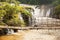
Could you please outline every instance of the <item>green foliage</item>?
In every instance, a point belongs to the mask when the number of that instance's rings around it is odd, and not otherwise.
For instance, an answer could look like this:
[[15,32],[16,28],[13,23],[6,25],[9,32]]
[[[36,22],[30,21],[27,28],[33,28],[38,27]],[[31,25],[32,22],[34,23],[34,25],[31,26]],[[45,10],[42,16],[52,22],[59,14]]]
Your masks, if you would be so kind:
[[19,5],[21,3],[17,0],[0,0],[0,2],[11,3],[15,4],[15,6]]
[[0,10],[0,20],[2,20],[2,17],[6,14],[5,10]]
[[25,7],[19,6],[11,6],[8,2],[7,4],[3,4],[3,3],[6,3],[4,2],[2,3],[3,5],[0,6],[0,25],[4,25],[13,26],[25,26],[26,24],[26,22],[25,21],[20,19],[20,15],[24,14],[25,15],[29,18],[30,16],[31,18],[31,14],[28,10],[27,11]]
[[20,6],[16,7],[21,10],[19,11],[22,13],[24,13],[22,14],[29,16],[27,17],[31,17],[32,16],[30,12],[24,7]]
[[60,5],[60,0],[55,0],[53,3],[54,6],[56,6]]
[[6,12],[6,15],[2,18],[4,19],[3,22],[10,26],[21,26],[21,22],[18,17],[19,10],[18,9],[17,10],[15,6],[7,5],[5,6],[4,7],[4,8]]
[[60,19],[60,5],[59,5],[55,7],[53,15],[57,18]]
[[54,7],[53,17],[60,19],[60,0],[56,0],[52,3]]
[[54,14],[59,15],[60,13],[60,5],[59,5],[55,7]]
[[55,0],[18,0],[22,3],[29,4],[37,5],[46,4],[50,4]]
[[[20,6],[16,7],[19,8],[22,16],[24,20],[26,26],[27,25],[29,24],[29,16],[31,19],[32,16],[29,10],[27,10],[27,7],[23,7],[21,6],[19,7]],[[30,8],[30,7],[29,6],[29,8]]]
[[6,24],[4,22],[0,21],[0,25],[2,26],[6,26]]
[[55,14],[58,14],[59,16],[60,12],[60,5],[59,5],[55,7]]

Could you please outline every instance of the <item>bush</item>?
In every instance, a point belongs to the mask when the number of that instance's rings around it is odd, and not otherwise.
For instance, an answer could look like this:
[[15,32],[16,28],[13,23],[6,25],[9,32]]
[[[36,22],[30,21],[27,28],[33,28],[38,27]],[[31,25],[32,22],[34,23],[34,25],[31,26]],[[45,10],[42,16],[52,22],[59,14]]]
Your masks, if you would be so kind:
[[54,12],[53,14],[57,17],[56,18],[60,19],[60,5],[59,5],[55,7]]
[[[5,24],[9,26],[25,26],[26,25],[26,22],[24,21],[25,19],[24,20],[21,20],[21,18],[20,18],[21,16],[19,16],[23,14],[26,15],[28,18],[31,17],[31,13],[28,10],[25,9],[25,7],[22,7],[22,6],[12,6],[10,4],[7,4],[6,5],[4,4],[4,6],[0,6],[0,8],[1,10],[0,10],[0,13],[1,15],[0,15],[0,18],[1,20],[0,21],[2,22],[0,24],[2,24],[3,23],[4,26]],[[23,17],[22,18],[23,18]]]

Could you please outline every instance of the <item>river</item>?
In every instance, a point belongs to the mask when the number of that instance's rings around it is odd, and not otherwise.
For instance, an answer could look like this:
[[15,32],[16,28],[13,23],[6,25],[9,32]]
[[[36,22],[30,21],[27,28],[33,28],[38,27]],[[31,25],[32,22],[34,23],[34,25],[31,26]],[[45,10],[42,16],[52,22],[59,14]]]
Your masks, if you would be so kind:
[[0,36],[0,40],[60,40],[60,30],[59,29],[55,30],[54,29],[50,30],[44,29],[40,29],[38,30],[20,30],[16,33],[10,34],[11,35],[6,35]]

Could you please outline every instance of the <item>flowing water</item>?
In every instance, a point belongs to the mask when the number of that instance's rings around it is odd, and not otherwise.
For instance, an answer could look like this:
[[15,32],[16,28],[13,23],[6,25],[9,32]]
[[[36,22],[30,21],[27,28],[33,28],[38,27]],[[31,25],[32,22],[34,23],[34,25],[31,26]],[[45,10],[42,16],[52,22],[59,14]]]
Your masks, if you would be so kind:
[[[49,18],[47,19],[49,19],[51,13],[52,15],[51,10],[53,8],[47,5],[42,5],[37,7],[35,6],[31,7],[35,10],[32,12],[32,25],[40,25],[42,20]],[[47,21],[47,20],[46,19],[46,21]]]
[[16,33],[10,35],[0,36],[0,40],[60,40],[60,29],[56,30],[50,30],[44,29],[40,29],[38,30],[20,30],[18,31],[20,32]]
[[[51,5],[27,5],[27,4],[21,4],[20,6],[30,7],[33,8],[31,9],[32,11],[30,11],[32,15],[32,19],[29,18],[29,26],[40,26],[43,25],[43,26],[46,24],[49,26],[55,25],[55,23],[58,24],[59,21],[59,19],[58,20],[51,17],[53,12],[53,7]],[[55,21],[58,21],[58,22]],[[33,10],[32,9],[33,9]],[[59,24],[60,24],[60,23]]]

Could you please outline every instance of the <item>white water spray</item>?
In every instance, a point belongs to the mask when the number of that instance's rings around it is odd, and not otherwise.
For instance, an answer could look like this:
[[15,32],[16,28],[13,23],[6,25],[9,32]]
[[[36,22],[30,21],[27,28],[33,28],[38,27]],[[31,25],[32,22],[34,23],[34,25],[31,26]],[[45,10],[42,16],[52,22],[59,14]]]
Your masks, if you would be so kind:
[[31,13],[33,13],[32,18],[32,25],[39,25],[41,22],[41,20],[46,18],[50,16],[51,8],[47,7],[49,6],[42,5],[40,8],[36,7],[38,8],[34,7],[33,6],[34,12]]

